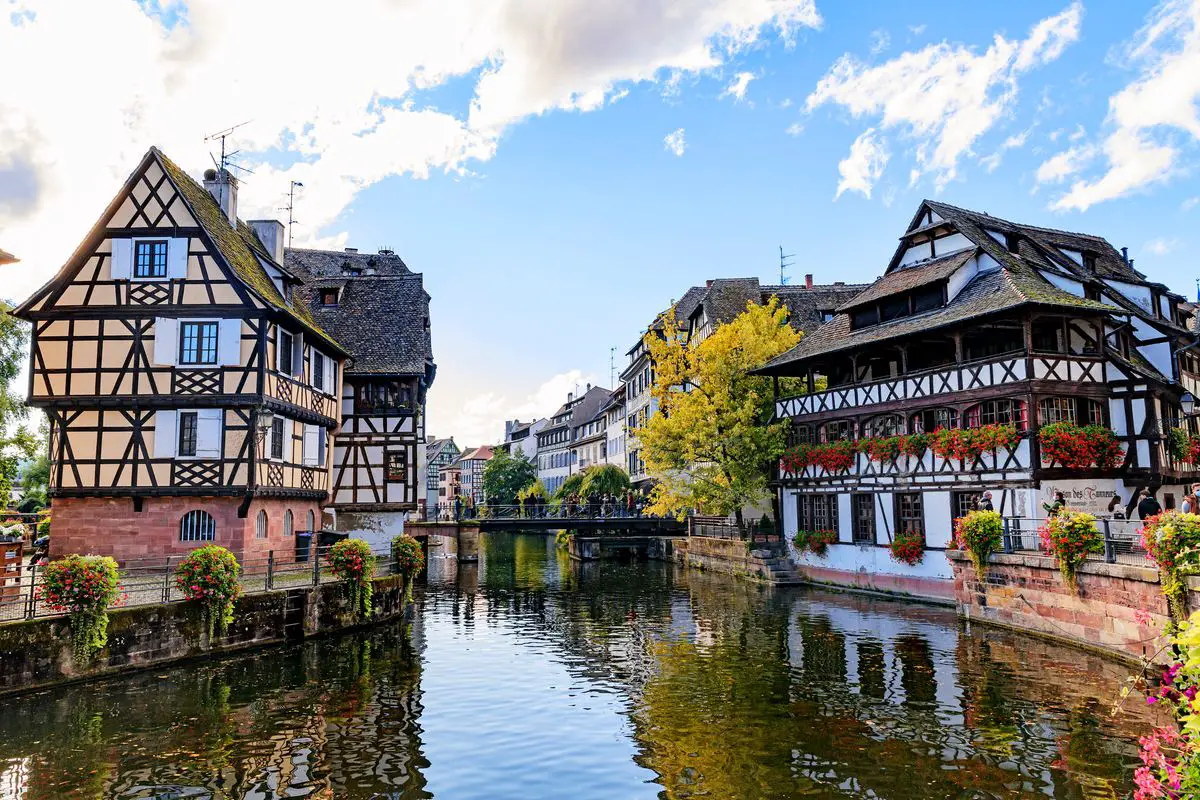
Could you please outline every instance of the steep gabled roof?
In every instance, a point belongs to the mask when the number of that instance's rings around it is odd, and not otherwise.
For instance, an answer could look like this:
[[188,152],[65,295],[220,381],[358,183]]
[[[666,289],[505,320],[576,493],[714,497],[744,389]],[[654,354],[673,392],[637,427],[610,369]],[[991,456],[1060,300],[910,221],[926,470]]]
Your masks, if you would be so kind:
[[890,295],[906,291],[947,279],[979,252],[975,247],[940,258],[934,259],[921,264],[887,273],[854,297],[837,308],[838,312],[845,311],[871,303]]

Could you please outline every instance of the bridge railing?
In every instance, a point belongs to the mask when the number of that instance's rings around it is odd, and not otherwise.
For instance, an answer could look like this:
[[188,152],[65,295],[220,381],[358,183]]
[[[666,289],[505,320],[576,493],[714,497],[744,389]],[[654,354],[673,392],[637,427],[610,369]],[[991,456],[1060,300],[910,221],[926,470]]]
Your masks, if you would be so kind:
[[773,531],[760,530],[754,523],[745,523],[740,525],[736,522],[724,517],[693,515],[688,518],[688,535],[694,537],[712,538],[744,541],[754,545],[777,546],[782,544],[782,538]]
[[637,507],[629,508],[627,504],[620,501],[573,502],[565,501],[559,504],[541,503],[527,503],[523,505],[495,505],[439,504],[424,509],[424,514],[417,517],[422,521],[506,520],[549,520],[556,519],[567,520],[590,519],[659,519],[663,517],[645,513]]

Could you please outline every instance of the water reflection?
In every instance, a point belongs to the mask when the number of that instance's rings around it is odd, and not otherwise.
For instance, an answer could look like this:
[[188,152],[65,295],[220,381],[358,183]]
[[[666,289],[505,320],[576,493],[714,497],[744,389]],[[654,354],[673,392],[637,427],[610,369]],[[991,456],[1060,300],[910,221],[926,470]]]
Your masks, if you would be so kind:
[[1113,721],[1106,708],[1127,669],[1088,655],[1003,631],[964,627],[944,610],[816,591],[774,591],[656,563],[572,563],[547,536],[488,535],[478,565],[438,559],[431,564],[415,625],[396,627],[8,700],[0,721],[0,800],[50,798],[510,798],[999,797],[1112,798],[1129,796],[1136,735],[1150,722],[1146,708]]

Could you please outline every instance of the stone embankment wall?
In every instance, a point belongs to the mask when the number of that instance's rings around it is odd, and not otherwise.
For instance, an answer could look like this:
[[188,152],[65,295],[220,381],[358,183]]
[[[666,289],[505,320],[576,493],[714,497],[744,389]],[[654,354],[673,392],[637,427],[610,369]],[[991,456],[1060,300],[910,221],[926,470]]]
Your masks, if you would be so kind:
[[754,579],[778,585],[789,585],[797,582],[795,574],[786,556],[774,554],[768,551],[750,550],[744,540],[697,537],[672,539],[671,551],[676,562],[689,567]]
[[236,604],[235,619],[225,635],[210,641],[195,604],[184,602],[113,610],[109,612],[108,643],[88,667],[81,668],[72,663],[70,622],[64,616],[0,625],[0,696],[59,683],[114,674],[180,661],[341,631],[403,616],[408,608],[402,575],[374,579],[374,613],[368,620],[356,619],[351,613],[344,582],[243,596]]
[[[1152,568],[1088,561],[1078,571],[1078,594],[1072,593],[1064,582],[1053,559],[1037,555],[993,554],[982,577],[963,552],[947,551],[953,568],[957,606],[961,615],[974,620],[1032,632],[1132,659],[1163,659],[1161,633],[1169,619],[1169,611],[1161,589],[1157,570]],[[1191,579],[1189,608],[1200,609],[1200,580]]]

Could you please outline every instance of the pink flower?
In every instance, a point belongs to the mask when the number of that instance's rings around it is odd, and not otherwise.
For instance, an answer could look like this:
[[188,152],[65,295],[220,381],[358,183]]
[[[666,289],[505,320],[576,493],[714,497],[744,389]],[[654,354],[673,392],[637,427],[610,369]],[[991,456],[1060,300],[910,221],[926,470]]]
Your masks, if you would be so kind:
[[1140,625],[1147,626],[1151,624],[1151,615],[1147,610],[1141,609],[1136,609],[1134,612],[1134,620]]

